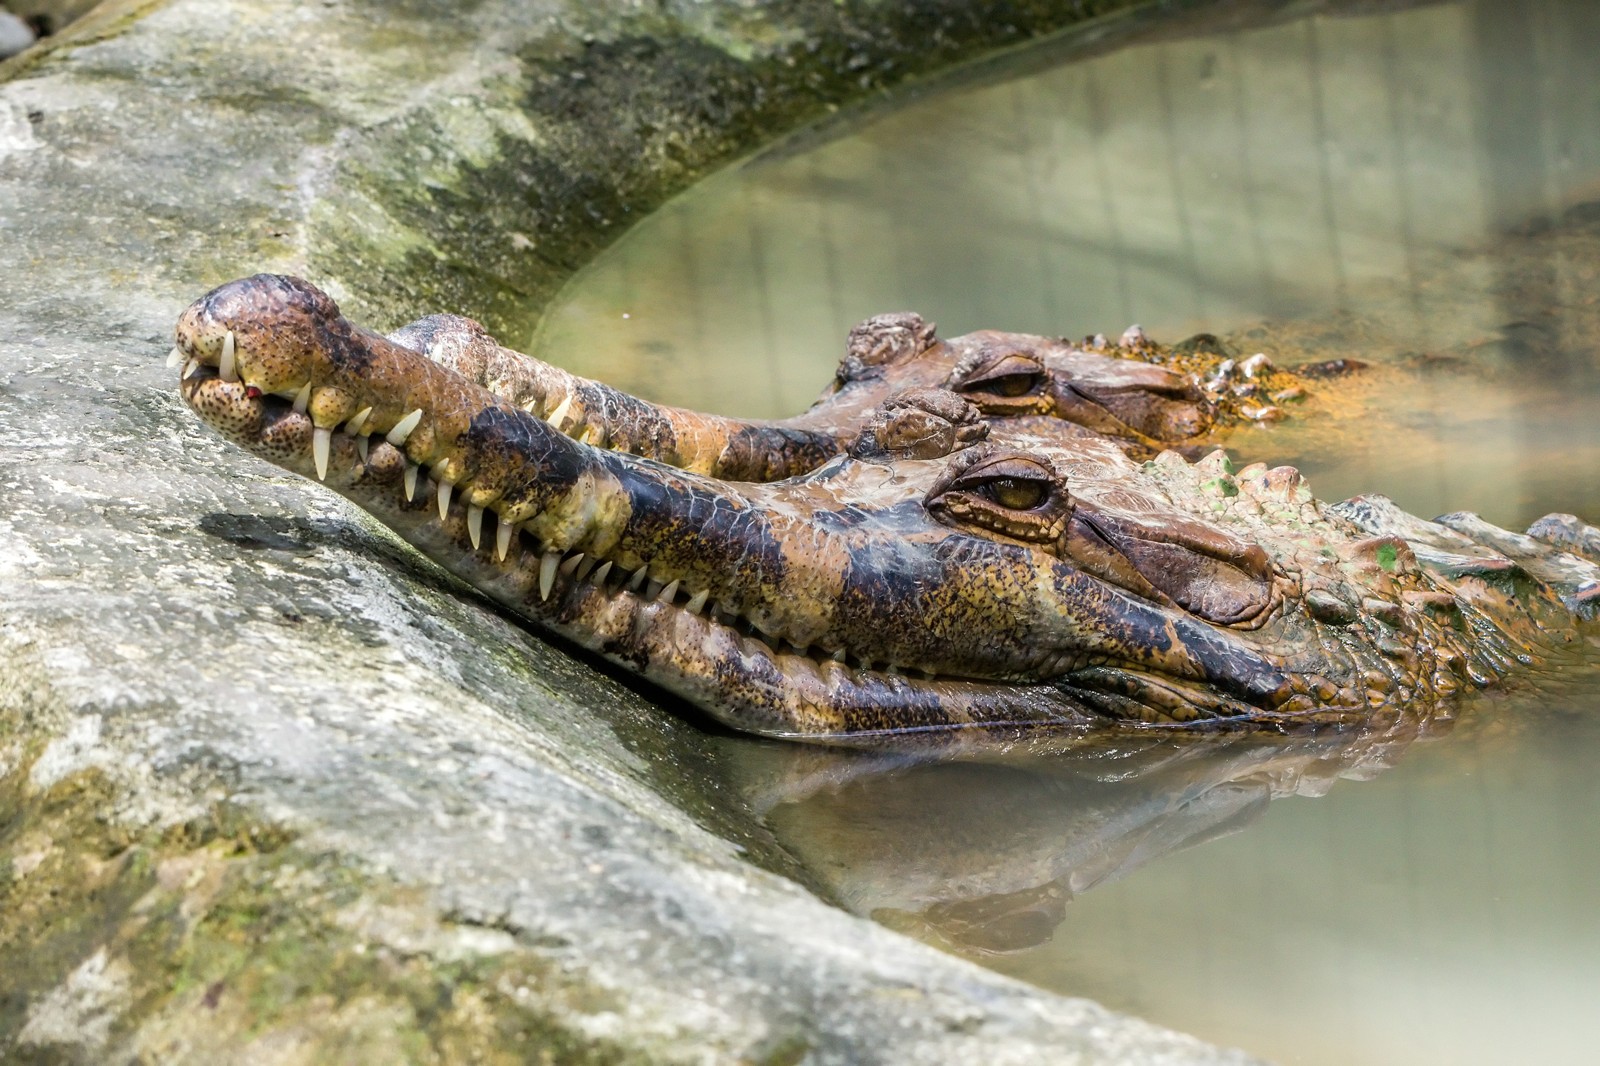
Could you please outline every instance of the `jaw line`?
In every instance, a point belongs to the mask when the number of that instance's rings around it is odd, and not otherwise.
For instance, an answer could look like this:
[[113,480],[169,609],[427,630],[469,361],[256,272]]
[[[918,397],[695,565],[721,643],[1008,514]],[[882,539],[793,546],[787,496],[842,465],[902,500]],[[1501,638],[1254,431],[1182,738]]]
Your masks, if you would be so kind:
[[[977,724],[960,720],[895,726],[869,724],[876,712],[941,701],[961,706],[1035,702],[1050,686],[974,678],[907,676],[859,659],[852,662],[784,647],[743,619],[713,618],[705,597],[690,611],[694,596],[679,588],[669,603],[659,582],[577,551],[557,553],[547,595],[540,587],[549,554],[528,531],[518,529],[505,560],[497,560],[495,538],[485,536],[472,548],[469,511],[460,497],[453,499],[442,522],[435,507],[433,484],[423,472],[414,499],[406,499],[401,453],[381,438],[370,438],[365,458],[358,450],[358,438],[340,428],[326,436],[326,486],[354,501],[436,562],[513,611],[695,703],[734,727],[767,735],[851,743],[876,736],[947,732]],[[310,420],[284,398],[268,394],[248,399],[257,416],[252,423],[222,424],[205,417],[204,398],[223,389],[245,390],[243,384],[223,382],[212,362],[191,356],[181,383],[184,399],[225,437],[295,473],[318,479]],[[987,715],[981,725],[990,730],[1037,724],[1038,714],[1023,713],[1011,720]],[[286,426],[295,445],[287,451],[269,445],[266,434]],[[1046,698],[1050,718],[1067,722],[1072,708]],[[863,716],[860,728],[841,721],[840,708],[854,708]]]

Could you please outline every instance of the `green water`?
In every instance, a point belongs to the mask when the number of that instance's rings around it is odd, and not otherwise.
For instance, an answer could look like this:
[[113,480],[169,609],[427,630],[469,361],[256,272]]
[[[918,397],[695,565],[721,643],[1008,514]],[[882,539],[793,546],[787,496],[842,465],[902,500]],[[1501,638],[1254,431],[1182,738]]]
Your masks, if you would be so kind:
[[[722,173],[643,223],[574,282],[540,327],[543,357],[665,402],[755,416],[801,410],[830,376],[850,324],[874,312],[917,309],[950,336],[982,327],[1072,335],[1118,332],[1134,320],[1169,342],[1202,329],[1226,334],[1291,359],[1356,355],[1378,367],[1348,394],[1328,385],[1296,419],[1230,440],[1236,455],[1299,464],[1323,499],[1379,490],[1420,515],[1467,508],[1513,528],[1551,510],[1600,515],[1600,68],[1600,6],[1581,0],[1309,6],[1236,5],[1226,25],[1209,15],[1079,48],[1049,43],[953,78]],[[1600,1054],[1600,773],[1600,674],[1566,668],[1560,685],[1545,677],[1473,702],[1425,739],[1383,738],[1341,750],[1264,752],[1251,746],[1052,765],[910,767],[730,738],[707,739],[733,784],[835,901],[1002,971],[1289,1063],[1591,1062]]]

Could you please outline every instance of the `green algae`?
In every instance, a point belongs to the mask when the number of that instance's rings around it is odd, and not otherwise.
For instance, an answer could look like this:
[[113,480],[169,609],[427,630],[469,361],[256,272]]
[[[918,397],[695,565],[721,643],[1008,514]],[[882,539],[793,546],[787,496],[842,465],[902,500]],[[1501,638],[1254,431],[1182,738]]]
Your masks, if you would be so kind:
[[[289,1041],[303,1049],[296,1061],[517,1063],[531,1061],[610,1063],[642,1061],[641,1053],[587,1035],[526,1004],[553,996],[593,1010],[616,1006],[607,993],[577,985],[547,958],[492,940],[485,952],[451,946],[451,923],[412,927],[384,938],[371,931],[420,913],[422,890],[400,886],[334,855],[307,847],[287,828],[266,823],[225,801],[188,822],[165,830],[130,831],[106,816],[118,789],[101,770],[80,771],[38,792],[28,787],[29,762],[0,780],[0,1051],[25,1049],[41,1061],[89,1061],[112,1051],[200,1061],[213,1049],[235,1053]],[[72,984],[72,975],[99,959],[122,979],[115,1015],[101,1042],[72,1046],[42,1039],[28,1028],[28,1007]]]
[[694,181],[796,128],[964,59],[1120,8],[1136,6],[1136,0],[1060,4],[1012,2],[976,7],[925,0],[905,5],[833,0],[789,0],[754,11],[734,7],[592,15],[523,48],[516,57],[522,77],[502,79],[478,99],[398,121],[343,158],[330,195],[318,208],[307,254],[317,276],[337,280],[354,312],[397,326],[423,309],[448,308],[477,318],[513,348],[531,344],[542,307],[574,273],[636,222]]

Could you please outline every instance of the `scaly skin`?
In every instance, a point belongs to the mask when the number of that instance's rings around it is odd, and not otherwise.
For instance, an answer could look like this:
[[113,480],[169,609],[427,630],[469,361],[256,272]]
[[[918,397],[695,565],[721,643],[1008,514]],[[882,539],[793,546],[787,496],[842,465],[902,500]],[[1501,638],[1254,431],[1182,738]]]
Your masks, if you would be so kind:
[[[1114,345],[1099,336],[1079,346],[1064,339],[986,330],[945,341],[915,313],[871,317],[852,330],[835,378],[812,409],[786,420],[742,420],[657,405],[499,345],[476,321],[453,315],[431,315],[400,329],[388,338],[422,353],[582,441],[728,480],[771,481],[806,473],[845,449],[868,413],[896,393],[918,388],[949,389],[972,403],[986,418],[1071,438],[1094,434],[1117,440],[1131,453],[1146,458],[1169,446],[1200,446],[1213,433],[1253,419],[1274,420],[1283,412],[1262,402],[1270,394],[1304,389],[1299,379],[1258,359],[1249,367],[1248,397],[1237,395],[1228,376],[1235,366],[1213,347],[1163,348],[1133,327]],[[275,280],[264,276],[235,284],[268,288]]]
[[[844,455],[803,477],[770,484],[728,482],[575,441],[539,418],[410,349],[349,325],[323,293],[283,278],[216,289],[183,314],[177,332],[184,400],[223,436],[288,469],[327,481],[441,564],[527,618],[625,665],[741,730],[854,744],[915,733],[949,742],[975,735],[1068,737],[1108,728],[1348,726],[1428,711],[1466,682],[1481,684],[1578,636],[1577,616],[1600,586],[1593,564],[1518,542],[1543,566],[1425,567],[1400,535],[1362,532],[1378,522],[1358,506],[1341,514],[1312,500],[1293,469],[1253,467],[1232,476],[1221,453],[1193,465],[1170,451],[1141,467],[1110,442],[1008,426],[1005,442],[982,441],[972,409],[951,393],[922,391],[879,406]],[[1412,519],[1423,538],[1458,535]]]

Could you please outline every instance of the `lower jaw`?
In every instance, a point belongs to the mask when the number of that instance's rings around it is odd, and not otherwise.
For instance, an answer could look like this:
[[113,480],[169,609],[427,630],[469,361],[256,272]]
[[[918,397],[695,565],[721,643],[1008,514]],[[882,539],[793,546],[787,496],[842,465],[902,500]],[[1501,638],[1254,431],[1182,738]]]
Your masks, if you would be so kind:
[[[311,452],[309,427],[275,437],[256,427],[213,424],[223,435],[275,464],[325,484],[362,507],[430,558],[512,611],[686,699],[731,728],[768,736],[838,744],[871,745],[918,736],[942,746],[1049,737],[1065,741],[1089,733],[1202,723],[1259,724],[1266,715],[1256,708],[1121,669],[1104,669],[1037,683],[994,682],[956,678],[919,679],[780,649],[754,635],[705,616],[705,597],[697,597],[698,609],[666,599],[673,593],[656,582],[629,582],[627,572],[583,567],[570,555],[559,565],[523,532],[502,543],[484,537],[483,512],[471,519],[460,497],[451,502],[441,520],[428,478],[407,484],[405,460],[393,447],[334,432],[320,472]],[[201,378],[184,382],[190,400],[213,379],[203,370]],[[267,406],[268,418],[279,418],[287,411]]]
[[[729,727],[766,736],[845,744],[870,744],[889,738],[979,733],[1013,735],[1049,730],[1083,731],[1096,718],[1051,685],[915,678],[775,646],[754,633],[708,618],[705,596],[689,600],[654,581],[629,581],[628,571],[581,563],[576,555],[550,556],[523,531],[498,543],[496,519],[471,516],[459,495],[450,501],[442,520],[426,470],[408,473],[404,457],[389,445],[338,431],[324,437],[322,463],[313,458],[309,420],[290,420],[288,406],[260,398],[261,422],[208,420],[221,435],[281,467],[321,483],[356,503],[431,559],[516,614],[618,664],[694,704]],[[184,381],[184,396],[203,418],[207,412],[198,400],[217,380],[211,368],[201,367]]]

